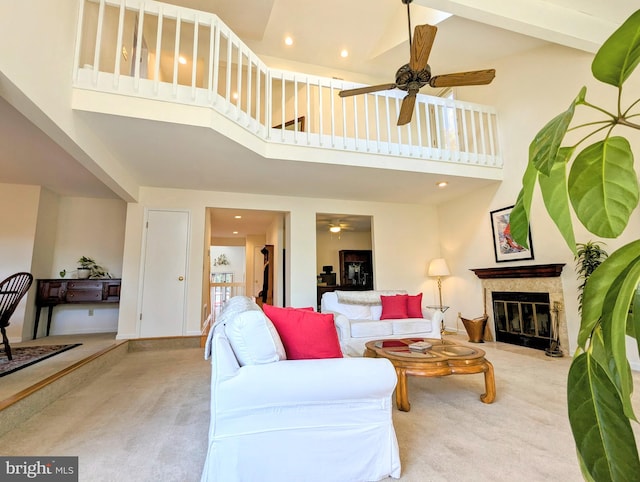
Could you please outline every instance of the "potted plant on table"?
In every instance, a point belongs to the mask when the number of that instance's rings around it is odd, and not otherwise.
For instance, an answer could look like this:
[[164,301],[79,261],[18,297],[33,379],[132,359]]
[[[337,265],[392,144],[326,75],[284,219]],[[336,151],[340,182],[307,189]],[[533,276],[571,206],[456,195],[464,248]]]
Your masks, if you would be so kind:
[[[595,79],[617,88],[617,102],[613,112],[588,102],[586,86],[582,88],[567,110],[554,118],[537,133],[529,148],[529,162],[523,177],[523,186],[510,217],[512,238],[518,243],[527,247],[530,212],[533,190],[538,182],[546,208],[574,255],[578,255],[572,223],[571,209],[587,231],[601,238],[617,238],[623,233],[640,198],[640,192],[630,143],[626,138],[612,135],[615,128],[622,126],[640,131],[640,124],[634,121],[639,116],[640,98],[623,108],[622,93],[625,82],[640,62],[640,10],[632,15],[609,37],[596,54],[592,63],[592,72]],[[616,250],[594,269],[585,282],[582,300],[578,348],[571,365],[567,385],[569,419],[583,475],[589,481],[620,481],[637,480],[640,469],[640,460],[630,420],[636,421],[631,402],[633,383],[630,366],[627,358],[626,335],[634,337],[637,345],[640,332],[640,238]],[[604,118],[572,126],[577,107],[590,109]],[[577,130],[591,129],[577,143],[563,146],[567,133]],[[577,147],[597,134],[600,139],[576,153]]]
[[90,278],[94,279],[111,278],[110,273],[104,268],[96,263],[96,261],[92,258],[84,256],[81,256],[78,261],[79,265],[78,270],[78,279],[85,279]]

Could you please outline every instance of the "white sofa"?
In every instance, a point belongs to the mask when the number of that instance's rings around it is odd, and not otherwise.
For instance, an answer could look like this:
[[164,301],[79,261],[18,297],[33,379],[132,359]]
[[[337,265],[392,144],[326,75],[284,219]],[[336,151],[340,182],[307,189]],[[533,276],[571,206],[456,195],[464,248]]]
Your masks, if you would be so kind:
[[440,310],[421,309],[422,318],[381,319],[382,307],[380,296],[393,296],[399,294],[406,294],[406,291],[338,291],[326,292],[321,297],[321,313],[333,313],[342,350],[345,355],[352,356],[363,356],[366,342],[377,339],[402,338],[440,338],[441,322],[444,316]]
[[205,358],[211,356],[211,408],[208,451],[201,481],[213,482],[260,481],[350,482],[376,481],[388,477],[399,478],[401,469],[397,441],[391,416],[392,404],[391,397],[397,381],[394,368],[388,360],[368,358],[343,358],[288,360],[274,327],[257,305],[247,297],[235,297],[227,302],[209,334],[205,349]]

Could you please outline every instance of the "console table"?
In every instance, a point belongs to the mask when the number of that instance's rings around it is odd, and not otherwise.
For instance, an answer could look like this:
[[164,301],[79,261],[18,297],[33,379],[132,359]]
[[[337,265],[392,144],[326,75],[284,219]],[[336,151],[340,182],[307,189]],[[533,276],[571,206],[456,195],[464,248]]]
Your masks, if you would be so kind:
[[46,334],[49,335],[52,317],[53,307],[60,304],[76,304],[119,303],[120,295],[121,279],[40,279],[37,280],[36,311],[33,339],[37,336],[40,314],[42,307],[48,307],[47,328]]

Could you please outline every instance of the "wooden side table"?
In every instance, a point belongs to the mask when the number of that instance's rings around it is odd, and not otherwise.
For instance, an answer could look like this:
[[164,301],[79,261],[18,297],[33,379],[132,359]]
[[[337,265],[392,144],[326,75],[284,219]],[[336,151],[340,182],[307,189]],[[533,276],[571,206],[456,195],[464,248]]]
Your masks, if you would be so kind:
[[41,310],[44,307],[48,308],[46,336],[49,336],[52,317],[53,307],[58,305],[69,304],[119,303],[120,299],[121,279],[39,279],[37,283],[36,304],[36,312],[34,324],[33,339],[36,339],[37,335]]

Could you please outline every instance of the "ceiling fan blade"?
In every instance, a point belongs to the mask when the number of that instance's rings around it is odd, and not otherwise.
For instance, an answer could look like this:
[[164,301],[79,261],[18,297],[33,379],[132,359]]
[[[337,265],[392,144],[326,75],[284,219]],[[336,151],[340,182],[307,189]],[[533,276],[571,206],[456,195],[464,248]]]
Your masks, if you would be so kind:
[[441,75],[432,77],[429,82],[430,86],[435,88],[442,87],[465,86],[470,85],[485,85],[491,83],[495,76],[495,69],[486,69],[488,70],[471,71]]
[[411,121],[415,103],[416,101],[416,93],[410,93],[405,96],[402,102],[397,124],[399,126],[407,124]]
[[411,55],[409,64],[412,70],[416,72],[422,71],[427,65],[429,57],[437,31],[437,27],[426,24],[427,25],[419,25],[415,27],[412,43]]
[[371,86],[340,91],[339,94],[340,97],[344,97],[362,94],[392,89],[398,86],[394,83],[386,84]]

